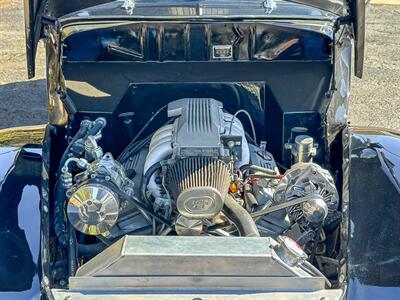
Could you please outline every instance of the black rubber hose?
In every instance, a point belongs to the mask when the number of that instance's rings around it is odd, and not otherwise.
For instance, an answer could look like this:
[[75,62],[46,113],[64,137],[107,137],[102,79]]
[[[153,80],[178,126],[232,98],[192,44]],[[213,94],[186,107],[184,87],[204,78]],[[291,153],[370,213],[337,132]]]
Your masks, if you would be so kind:
[[75,276],[75,274],[77,270],[77,260],[76,237],[75,228],[73,228],[72,224],[69,224],[69,235],[68,254],[68,269],[69,275],[70,277]]
[[66,110],[69,116],[70,115],[74,115],[77,111],[75,104],[71,98],[64,92],[61,92],[60,95],[60,99],[64,105]]
[[228,218],[234,223],[241,236],[248,237],[259,237],[260,235],[256,225],[253,219],[249,213],[241,206],[235,200],[230,194],[226,196],[223,211]]
[[273,170],[266,168],[261,167],[256,165],[250,164],[246,164],[240,167],[240,171],[243,173],[247,171],[248,170],[258,171],[259,172],[270,175],[277,175],[277,172]]
[[68,155],[73,144],[79,139],[85,136],[88,130],[88,126],[81,126],[71,141],[66,148],[60,160],[59,169],[58,167],[57,177],[60,178],[62,168],[64,165],[68,157]]
[[71,141],[67,146],[60,160],[59,169],[58,167],[57,177],[60,178],[62,168],[68,158],[68,155],[70,151],[72,146],[81,138],[87,137],[88,136],[97,134],[99,130],[101,130],[105,125],[106,124],[104,118],[99,118],[95,120],[95,123],[91,129],[90,127],[90,130],[88,125],[81,125],[81,126]]
[[91,255],[95,255],[101,252],[107,248],[107,245],[102,242],[96,242],[98,243],[90,244],[77,244],[78,248],[79,255],[86,256]]
[[86,137],[90,135],[95,135],[106,126],[106,122],[104,118],[97,118],[94,122],[93,128],[92,126],[88,131],[86,135]]
[[55,187],[54,198],[54,230],[57,238],[61,247],[65,249],[69,246],[69,236],[67,231],[65,227],[65,220],[64,207],[66,199],[64,188],[60,182],[57,182]]

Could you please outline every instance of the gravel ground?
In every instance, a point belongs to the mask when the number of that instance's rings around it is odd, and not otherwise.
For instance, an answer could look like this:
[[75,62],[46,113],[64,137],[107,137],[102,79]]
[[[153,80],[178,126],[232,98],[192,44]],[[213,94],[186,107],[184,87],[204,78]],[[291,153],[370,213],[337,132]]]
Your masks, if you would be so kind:
[[353,77],[350,103],[350,110],[349,117],[352,124],[367,126],[376,126],[390,128],[400,130],[400,57],[399,53],[400,45],[400,6],[380,5],[370,5],[367,10],[366,59],[364,65],[364,74],[362,79]]
[[0,128],[16,126],[39,124],[46,123],[47,117],[45,71],[44,50],[42,45],[39,46],[37,58],[37,64],[36,76],[34,80],[27,80],[25,48],[23,1],[0,0]]
[[[353,77],[351,101],[349,117],[352,124],[364,126],[375,126],[386,127],[400,130],[400,58],[399,54],[400,44],[400,6],[380,5],[370,5],[367,10],[367,25],[366,56],[364,76],[362,80]],[[0,0],[0,128],[25,125],[45,123],[47,117],[45,84],[44,55],[43,47],[38,47],[36,79],[28,81],[26,74],[23,13],[23,1]]]

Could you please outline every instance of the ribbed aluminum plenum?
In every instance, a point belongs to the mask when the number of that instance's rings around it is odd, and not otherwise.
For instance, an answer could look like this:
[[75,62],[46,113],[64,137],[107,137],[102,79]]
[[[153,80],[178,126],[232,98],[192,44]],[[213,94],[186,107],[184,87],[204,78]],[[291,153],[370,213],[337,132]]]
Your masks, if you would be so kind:
[[206,99],[188,99],[189,103],[188,108],[189,106],[188,127],[188,133],[210,133],[212,130],[212,120],[210,105],[210,99],[204,98]]
[[230,172],[228,165],[221,160],[209,157],[189,157],[191,158],[182,159],[176,162],[173,166],[169,168],[167,175],[166,183],[171,195],[175,199],[177,199],[180,193],[192,187],[212,187],[218,190],[221,194],[222,199],[224,199],[228,191],[231,179]]

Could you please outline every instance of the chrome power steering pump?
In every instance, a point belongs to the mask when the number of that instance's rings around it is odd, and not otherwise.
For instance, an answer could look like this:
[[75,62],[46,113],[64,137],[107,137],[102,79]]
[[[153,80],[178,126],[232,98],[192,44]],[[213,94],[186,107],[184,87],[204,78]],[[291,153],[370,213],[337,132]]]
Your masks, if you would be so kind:
[[[120,191],[128,195],[132,195],[134,183],[127,177],[123,166],[114,159],[111,153],[103,153],[102,149],[97,142],[101,136],[100,131],[95,135],[89,135],[84,142],[85,149],[84,158],[78,158],[74,157],[67,159],[62,169],[62,182],[68,198],[67,211],[67,215],[69,220],[74,227],[81,232],[90,235],[106,235],[115,224],[118,218],[121,201],[119,194]],[[75,176],[72,176],[72,171],[74,171]]]

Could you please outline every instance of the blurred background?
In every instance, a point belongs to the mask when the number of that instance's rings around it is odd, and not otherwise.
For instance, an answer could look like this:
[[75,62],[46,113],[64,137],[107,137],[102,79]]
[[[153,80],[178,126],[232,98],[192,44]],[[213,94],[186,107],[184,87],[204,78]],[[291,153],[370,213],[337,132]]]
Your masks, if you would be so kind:
[[[350,101],[349,121],[354,125],[384,127],[400,130],[400,0],[372,0],[367,4],[366,35],[366,56],[363,79],[352,78],[352,87]],[[23,9],[23,0],[0,0],[0,128],[47,123],[47,117],[44,49],[40,44],[36,61],[36,77],[32,80],[27,80],[25,53],[25,43]]]

